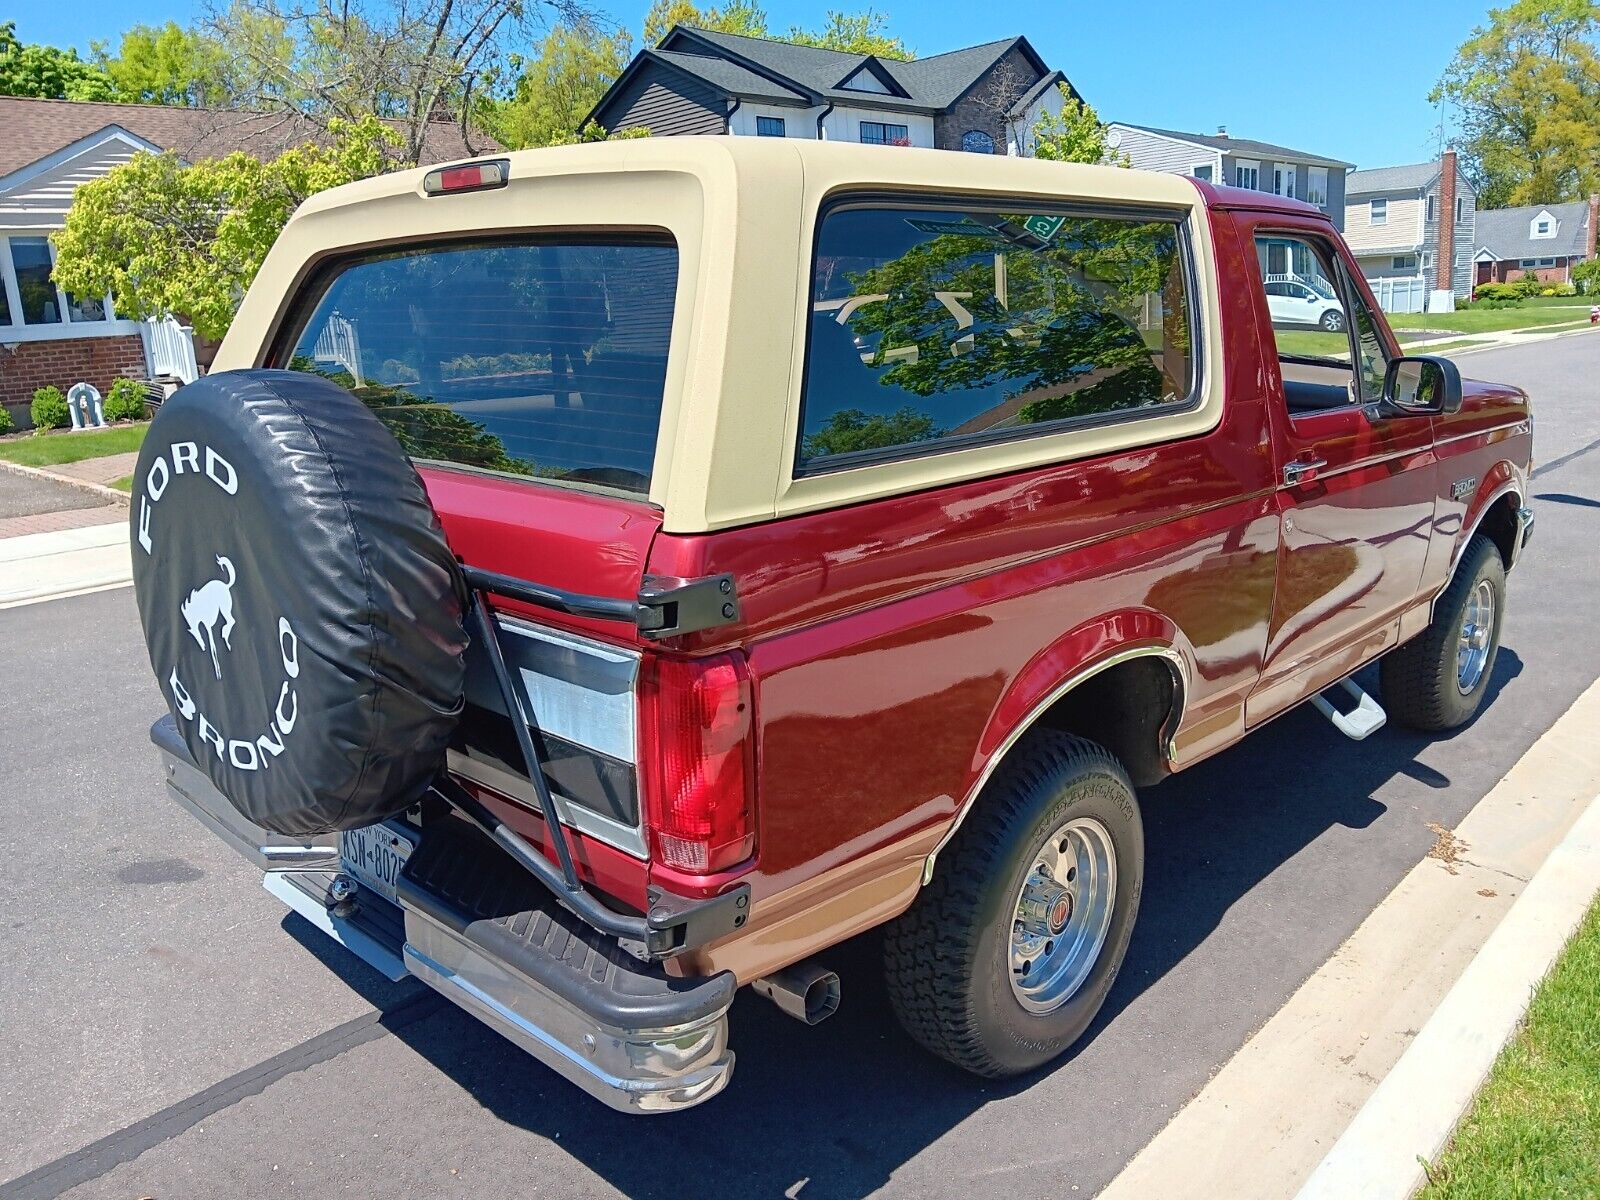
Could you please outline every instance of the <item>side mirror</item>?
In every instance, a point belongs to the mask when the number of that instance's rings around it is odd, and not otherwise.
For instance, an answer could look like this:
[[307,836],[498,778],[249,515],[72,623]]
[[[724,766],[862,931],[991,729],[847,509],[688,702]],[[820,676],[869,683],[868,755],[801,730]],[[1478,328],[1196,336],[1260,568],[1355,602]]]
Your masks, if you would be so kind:
[[1459,370],[1451,360],[1433,356],[1401,357],[1390,361],[1387,368],[1383,397],[1386,406],[1395,413],[1421,415],[1456,413],[1462,406],[1462,388]]

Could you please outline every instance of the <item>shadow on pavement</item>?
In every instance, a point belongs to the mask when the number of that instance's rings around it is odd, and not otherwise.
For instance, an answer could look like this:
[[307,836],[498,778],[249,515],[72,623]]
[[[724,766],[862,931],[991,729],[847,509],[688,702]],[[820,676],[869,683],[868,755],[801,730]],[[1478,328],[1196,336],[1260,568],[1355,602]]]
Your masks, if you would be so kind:
[[[657,1119],[621,1116],[590,1100],[477,1022],[442,1001],[436,1012],[393,1032],[501,1121],[546,1138],[629,1197],[803,1195],[806,1200],[864,1195],[884,1186],[899,1167],[984,1106],[1044,1083],[1060,1088],[1070,1080],[1075,1058],[1100,1037],[1117,1037],[1117,1016],[1200,945],[1242,896],[1331,828],[1367,828],[1387,811],[1371,794],[1398,773],[1440,789],[1451,781],[1415,759],[1432,737],[1389,728],[1358,752],[1309,706],[1301,706],[1234,748],[1143,793],[1148,853],[1141,915],[1123,971],[1100,1018],[1074,1052],[1033,1076],[997,1084],[971,1078],[922,1052],[896,1027],[879,974],[877,934],[864,935],[823,956],[844,978],[844,1001],[838,1016],[815,1028],[801,1026],[745,990],[732,1011],[732,1043],[739,1058],[734,1080],[722,1097],[689,1112]],[[364,995],[384,995],[382,982],[349,954],[320,952],[310,926],[294,921],[292,932]],[[1487,703],[1523,669],[1515,652],[1500,650]],[[426,1122],[397,1096],[395,1120]],[[1375,689],[1371,669],[1359,681]]]

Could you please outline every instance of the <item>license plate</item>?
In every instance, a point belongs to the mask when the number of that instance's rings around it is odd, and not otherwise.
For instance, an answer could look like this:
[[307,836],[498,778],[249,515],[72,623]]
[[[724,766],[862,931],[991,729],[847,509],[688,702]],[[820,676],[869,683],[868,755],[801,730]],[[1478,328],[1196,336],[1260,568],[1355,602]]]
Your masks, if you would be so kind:
[[399,873],[415,848],[413,836],[387,824],[380,824],[343,832],[340,841],[340,860],[342,868],[358,882],[392,902],[397,903],[396,885]]

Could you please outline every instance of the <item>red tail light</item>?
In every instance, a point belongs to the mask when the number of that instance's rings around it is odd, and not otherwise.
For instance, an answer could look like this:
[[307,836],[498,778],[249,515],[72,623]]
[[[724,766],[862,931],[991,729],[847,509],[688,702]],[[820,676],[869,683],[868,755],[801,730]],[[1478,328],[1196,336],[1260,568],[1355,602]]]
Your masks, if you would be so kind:
[[645,769],[644,790],[645,810],[655,856],[667,867],[707,875],[739,863],[753,854],[755,837],[751,795],[750,733],[752,720],[751,688],[742,658],[727,654],[694,660],[648,659],[642,682],[641,760]]

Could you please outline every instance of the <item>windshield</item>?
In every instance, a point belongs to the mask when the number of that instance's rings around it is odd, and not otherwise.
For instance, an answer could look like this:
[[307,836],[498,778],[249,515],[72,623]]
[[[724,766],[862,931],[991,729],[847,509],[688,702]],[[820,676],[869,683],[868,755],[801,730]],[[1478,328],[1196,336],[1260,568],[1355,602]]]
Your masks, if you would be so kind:
[[586,241],[486,243],[417,249],[350,262],[326,280],[281,366],[325,376],[354,392],[384,421],[411,458],[630,494],[648,494],[657,440],[677,279],[677,250],[665,241]]

